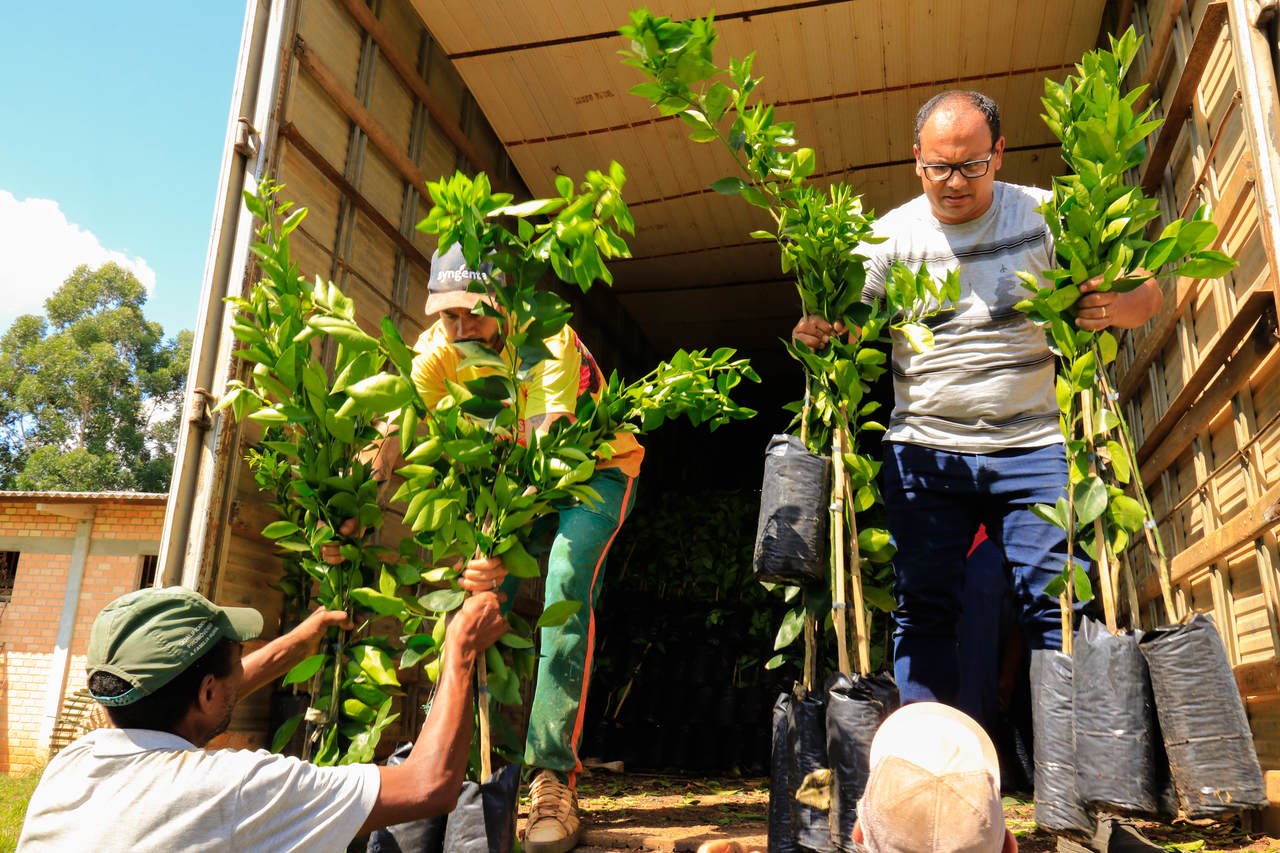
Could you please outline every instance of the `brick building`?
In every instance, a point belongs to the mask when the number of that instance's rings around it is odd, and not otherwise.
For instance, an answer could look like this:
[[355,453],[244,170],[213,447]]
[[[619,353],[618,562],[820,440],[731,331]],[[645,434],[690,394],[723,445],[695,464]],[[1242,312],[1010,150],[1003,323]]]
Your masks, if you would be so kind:
[[163,494],[109,492],[93,493],[0,491],[0,773],[18,773],[44,762],[63,698],[85,686],[84,659],[92,620],[104,605],[119,595],[153,583],[167,496]]

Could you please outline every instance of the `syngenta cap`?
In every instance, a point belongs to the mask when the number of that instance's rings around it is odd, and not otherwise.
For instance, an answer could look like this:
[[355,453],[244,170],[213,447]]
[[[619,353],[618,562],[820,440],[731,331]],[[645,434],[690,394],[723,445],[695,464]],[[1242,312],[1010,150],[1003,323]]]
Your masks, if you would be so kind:
[[469,267],[460,246],[455,243],[442,252],[438,248],[431,258],[429,293],[425,307],[426,314],[433,315],[449,308],[462,308],[471,311],[485,295],[485,290],[468,290],[474,280],[487,285],[491,278],[499,276],[501,272],[495,272],[491,262],[482,262],[477,270]]
[[872,853],[1001,853],[1005,836],[997,754],[988,736],[976,722],[958,710],[938,703],[909,704],[888,717],[874,735],[870,750],[871,773],[858,809],[864,844]]
[[131,689],[118,696],[109,697],[93,696],[99,703],[109,706],[128,705],[155,692],[180,674],[209,650],[222,636],[242,642],[256,638],[262,632],[263,620],[257,609],[217,606],[198,593],[181,587],[146,589],[127,594],[108,604],[96,618],[91,630],[86,662],[87,673],[107,672],[131,684]]

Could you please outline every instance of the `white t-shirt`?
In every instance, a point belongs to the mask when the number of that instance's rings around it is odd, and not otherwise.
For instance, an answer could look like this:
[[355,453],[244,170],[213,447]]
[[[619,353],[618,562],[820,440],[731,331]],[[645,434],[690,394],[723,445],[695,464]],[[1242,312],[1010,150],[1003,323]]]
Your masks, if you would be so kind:
[[1038,276],[1057,265],[1052,237],[1037,206],[1050,195],[1044,190],[995,181],[991,207],[975,220],[951,225],[938,222],[923,194],[879,218],[874,232],[886,242],[858,247],[868,258],[864,300],[882,298],[890,264],[897,259],[915,271],[923,263],[937,279],[958,268],[962,291],[956,304],[927,321],[934,334],[934,349],[917,354],[901,335],[894,335],[892,366],[896,401],[886,439],[964,453],[990,453],[1006,449],[1038,447],[1063,442],[1054,390],[1056,362],[1044,331],[1014,305],[1030,295],[1015,274],[1022,270]]
[[370,814],[380,789],[379,770],[373,765],[325,767],[263,751],[198,749],[177,735],[149,730],[99,728],[72,743],[49,763],[31,799],[17,849],[23,853],[42,851],[177,851],[218,853],[308,851],[315,853],[341,853]]

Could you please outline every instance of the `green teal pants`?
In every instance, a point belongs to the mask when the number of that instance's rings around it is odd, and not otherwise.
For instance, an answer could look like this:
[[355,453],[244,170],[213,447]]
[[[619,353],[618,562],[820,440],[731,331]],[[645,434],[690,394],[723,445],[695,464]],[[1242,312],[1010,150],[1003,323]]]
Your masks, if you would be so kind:
[[[593,663],[596,630],[594,608],[604,578],[604,566],[608,551],[634,503],[636,480],[615,469],[598,470],[586,484],[599,493],[602,499],[594,508],[583,503],[559,511],[559,524],[548,559],[544,607],[563,600],[581,601],[583,606],[561,626],[543,628],[540,632],[540,654],[525,751],[526,766],[553,770],[570,782],[581,768],[577,750],[582,737],[587,690]],[[509,577],[502,587],[510,602],[514,601],[521,579]]]

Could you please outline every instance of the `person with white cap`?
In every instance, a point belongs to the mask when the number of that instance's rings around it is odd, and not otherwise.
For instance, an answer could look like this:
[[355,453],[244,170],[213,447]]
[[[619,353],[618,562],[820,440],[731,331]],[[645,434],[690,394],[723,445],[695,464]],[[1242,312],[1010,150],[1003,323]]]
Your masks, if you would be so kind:
[[[858,805],[852,840],[855,849],[867,853],[1017,853],[1017,841],[1004,822],[998,758],[992,741],[978,723],[954,707],[932,702],[918,702],[899,709],[884,720],[873,737],[869,757],[870,775]],[[760,853],[735,840],[708,841],[699,848],[699,853]]]
[[874,853],[1016,853],[1018,843],[1005,824],[1000,787],[999,763],[993,743],[978,723],[957,709],[938,703],[920,702],[903,707],[886,718],[872,739],[870,754],[871,773],[859,804],[853,839]]
[[[526,825],[524,848],[527,853],[562,853],[575,847],[581,831],[575,791],[576,778],[582,767],[577,751],[582,737],[585,705],[594,652],[595,627],[594,606],[600,592],[608,550],[634,504],[636,483],[644,451],[632,433],[618,433],[597,450],[595,472],[585,483],[602,497],[594,506],[578,504],[561,507],[547,565],[545,605],[568,599],[584,605],[561,626],[541,628],[539,663],[525,749],[525,763],[532,773],[530,817]],[[416,340],[412,379],[428,407],[434,407],[449,393],[445,381],[463,382],[482,377],[493,368],[459,366],[462,360],[454,344],[477,341],[509,361],[515,355],[504,345],[504,318],[477,309],[487,298],[483,287],[472,288],[472,282],[487,282],[499,274],[488,261],[471,270],[457,244],[432,254],[426,314],[438,318]],[[567,325],[543,342],[552,356],[536,365],[520,386],[525,418],[518,437],[545,430],[558,418],[572,418],[583,395],[598,399],[605,383],[603,373],[575,331]],[[512,602],[521,579],[512,577],[503,591]]]
[[[475,658],[507,631],[492,590],[470,595],[448,628],[450,639],[436,696],[412,754],[401,766],[379,767],[370,764],[326,767],[262,750],[204,749],[212,738],[226,729],[238,698],[276,679],[314,650],[330,626],[354,628],[346,612],[318,609],[297,628],[242,657],[242,644],[257,638],[264,627],[261,613],[249,607],[220,607],[192,590],[175,587],[132,592],[108,604],[93,622],[86,659],[89,691],[105,709],[114,727],[94,730],[67,746],[48,764],[31,798],[17,848],[24,853],[76,850],[176,850],[227,853],[288,850],[327,853],[343,849],[360,833],[407,820],[446,813],[457,803],[471,738],[471,678]],[[486,559],[469,565],[460,583],[471,589],[482,585],[467,576],[474,566],[487,579],[499,561]]]

